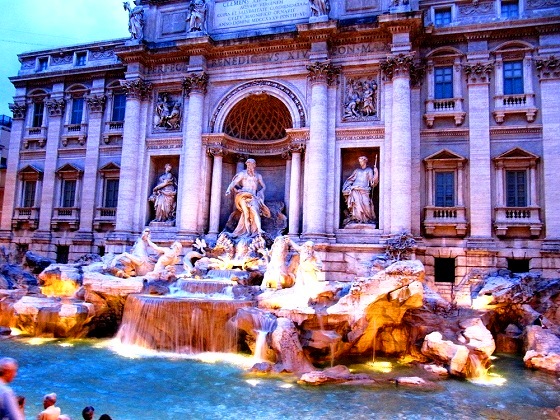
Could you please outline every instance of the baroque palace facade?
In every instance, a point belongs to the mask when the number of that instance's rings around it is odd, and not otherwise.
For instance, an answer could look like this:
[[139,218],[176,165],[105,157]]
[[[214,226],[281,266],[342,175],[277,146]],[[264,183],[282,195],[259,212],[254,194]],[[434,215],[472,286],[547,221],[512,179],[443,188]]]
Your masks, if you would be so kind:
[[[498,267],[557,276],[560,265],[560,43],[560,2],[556,0],[395,0],[312,0],[141,0],[133,7],[125,4],[132,38],[20,54],[21,70],[11,80],[16,89],[1,225],[0,242],[18,252],[32,250],[65,262],[91,252],[121,252],[150,224],[153,239],[165,244],[177,239],[188,245],[203,235],[212,240],[225,227],[234,204],[226,189],[247,158],[253,158],[266,185],[265,199],[293,239],[314,241],[323,258],[328,278],[341,279],[364,272],[373,255],[383,252],[388,237],[407,230],[417,241],[416,256],[424,262],[428,279],[444,290],[450,283],[460,284],[473,269]],[[377,168],[378,183],[370,192],[377,220],[367,223],[347,223],[348,212],[342,186],[357,167],[360,155],[368,158],[367,166]],[[172,221],[156,221],[153,203],[147,200],[168,163],[178,186]]]

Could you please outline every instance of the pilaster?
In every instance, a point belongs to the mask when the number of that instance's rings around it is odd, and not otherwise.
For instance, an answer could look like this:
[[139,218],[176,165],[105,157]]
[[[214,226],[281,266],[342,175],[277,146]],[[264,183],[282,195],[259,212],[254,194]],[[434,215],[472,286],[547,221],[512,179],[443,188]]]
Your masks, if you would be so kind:
[[222,191],[222,179],[223,157],[225,150],[219,145],[213,145],[208,148],[208,152],[213,158],[213,165],[211,185],[210,214],[209,212],[209,230],[208,234],[215,238],[219,232],[219,227],[221,203]]

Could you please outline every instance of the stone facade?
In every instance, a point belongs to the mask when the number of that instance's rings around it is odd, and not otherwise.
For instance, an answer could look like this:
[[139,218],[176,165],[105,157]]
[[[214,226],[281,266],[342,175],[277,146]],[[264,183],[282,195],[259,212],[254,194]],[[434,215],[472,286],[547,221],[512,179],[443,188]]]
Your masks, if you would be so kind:
[[[560,95],[560,5],[557,1],[445,2],[437,0],[409,2],[334,0],[320,14],[305,0],[215,1],[141,0],[129,14],[132,38],[21,54],[21,71],[10,80],[16,87],[5,196],[0,227],[0,242],[21,251],[30,249],[65,261],[89,252],[123,251],[155,217],[148,197],[168,162],[178,183],[175,224],[151,225],[153,239],[167,244],[176,238],[186,246],[202,234],[212,240],[224,227],[233,208],[233,199],[224,195],[227,185],[248,157],[254,158],[267,186],[266,200],[284,203],[289,235],[298,240],[315,240],[330,278],[343,280],[364,272],[375,254],[383,252],[387,238],[406,229],[417,238],[416,256],[426,264],[427,278],[443,288],[465,283],[473,270],[497,267],[541,271],[546,276],[557,275],[560,257],[560,191],[554,184],[560,169]],[[379,182],[371,195],[378,223],[343,225],[346,208],[341,185],[357,167],[357,157],[365,156],[379,168]]]

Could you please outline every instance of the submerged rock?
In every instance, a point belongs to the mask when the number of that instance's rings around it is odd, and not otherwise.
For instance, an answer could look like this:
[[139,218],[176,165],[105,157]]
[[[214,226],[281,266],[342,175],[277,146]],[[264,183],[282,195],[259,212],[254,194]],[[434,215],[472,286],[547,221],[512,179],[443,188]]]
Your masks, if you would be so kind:
[[338,365],[333,367],[322,370],[316,370],[303,374],[300,378],[298,382],[302,384],[316,385],[331,384],[338,384],[351,382],[355,381],[360,382],[360,385],[365,384],[364,380],[374,384],[374,381],[366,374],[352,374],[346,366]]

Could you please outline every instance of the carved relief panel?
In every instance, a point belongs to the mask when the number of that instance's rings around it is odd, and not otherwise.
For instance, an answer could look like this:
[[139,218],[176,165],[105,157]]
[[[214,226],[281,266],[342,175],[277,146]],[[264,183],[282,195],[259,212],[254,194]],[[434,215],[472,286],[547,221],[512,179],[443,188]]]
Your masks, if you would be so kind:
[[181,92],[169,92],[165,91],[157,93],[153,115],[153,128],[154,132],[169,131],[178,131],[181,129],[182,111],[182,96]]
[[346,77],[344,81],[344,87],[342,101],[342,121],[346,122],[355,121],[365,121],[378,119],[378,89],[377,74],[370,76],[358,76]]

